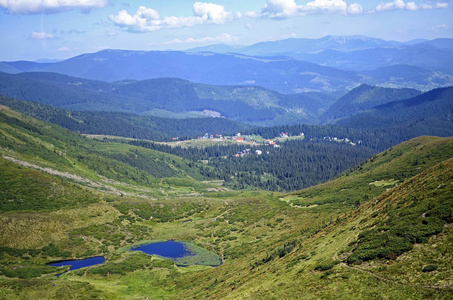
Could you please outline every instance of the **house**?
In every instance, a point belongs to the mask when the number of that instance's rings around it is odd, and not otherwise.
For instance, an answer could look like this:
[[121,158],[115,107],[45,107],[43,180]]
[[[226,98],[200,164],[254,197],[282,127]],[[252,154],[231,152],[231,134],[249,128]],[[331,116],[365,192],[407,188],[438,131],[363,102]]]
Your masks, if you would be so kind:
[[256,155],[262,155],[262,151],[261,150],[257,150],[255,151]]
[[239,142],[243,142],[244,140],[244,138],[242,137],[236,137],[236,141]]

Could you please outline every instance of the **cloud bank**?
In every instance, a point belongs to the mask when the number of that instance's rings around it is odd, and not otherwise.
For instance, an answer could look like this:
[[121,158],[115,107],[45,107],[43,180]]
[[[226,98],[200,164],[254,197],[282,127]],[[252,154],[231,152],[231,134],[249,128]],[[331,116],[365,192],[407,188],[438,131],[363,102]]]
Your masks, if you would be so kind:
[[344,0],[315,0],[301,5],[297,5],[294,0],[268,0],[261,12],[262,17],[275,18],[286,18],[294,16],[318,13],[331,13],[354,14],[362,13],[362,6],[356,2],[349,5]]
[[414,2],[409,2],[405,3],[404,0],[394,0],[393,2],[381,3],[380,3],[375,7],[375,11],[378,12],[394,10],[404,10],[415,11],[421,9],[445,9],[449,7],[448,3],[444,1],[431,1],[428,3],[423,3],[419,5],[418,5]]
[[360,3],[348,3],[343,0],[315,0],[307,2],[304,4],[298,4],[293,0],[267,0],[260,12],[251,11],[234,13],[225,10],[223,5],[201,2],[195,2],[193,5],[193,15],[186,17],[161,17],[158,12],[151,8],[140,6],[133,16],[125,10],[121,10],[115,15],[110,15],[110,20],[116,25],[127,31],[134,32],[145,32],[156,31],[161,29],[191,27],[198,25],[211,24],[223,24],[236,19],[254,19],[258,18],[279,19],[283,19],[311,14],[330,14],[357,15],[375,13],[396,10],[401,10],[414,11],[424,9],[444,9],[449,7],[448,3],[444,1],[430,1],[419,4],[402,0],[395,0],[392,2],[382,2],[378,4],[372,9],[365,11]]
[[157,11],[141,5],[134,15],[130,15],[126,10],[119,11],[117,15],[111,15],[110,19],[115,24],[129,31],[142,32],[154,31],[166,28],[172,28],[191,27],[196,25],[209,24],[222,24],[233,19],[233,13],[225,11],[224,6],[216,4],[210,3],[197,2],[193,4],[193,16],[185,17],[168,17],[162,18]]
[[101,8],[106,6],[109,4],[109,0],[0,0],[0,6],[6,9],[9,14],[29,14],[52,13],[56,13],[78,9],[87,12],[95,8]]

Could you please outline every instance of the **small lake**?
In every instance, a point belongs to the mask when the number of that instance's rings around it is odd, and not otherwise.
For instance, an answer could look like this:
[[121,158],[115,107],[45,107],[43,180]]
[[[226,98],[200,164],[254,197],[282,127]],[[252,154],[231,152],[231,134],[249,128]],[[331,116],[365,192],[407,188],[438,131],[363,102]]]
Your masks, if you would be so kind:
[[159,242],[147,244],[135,247],[130,250],[135,251],[141,251],[149,255],[157,255],[168,258],[174,259],[186,256],[195,255],[187,250],[186,247],[183,243],[172,241],[167,241],[165,242]]
[[75,270],[86,267],[94,265],[101,264],[105,262],[105,260],[103,256],[96,256],[98,257],[93,257],[85,259],[76,260],[72,260],[62,261],[50,263],[47,265],[56,267],[65,266],[70,266],[70,270]]
[[137,246],[130,249],[132,251],[140,251],[149,255],[155,255],[172,260],[176,263],[177,266],[202,265],[209,266],[218,266],[222,264],[220,257],[215,253],[200,247],[189,241],[183,241],[179,242],[170,240],[165,242],[154,242]]

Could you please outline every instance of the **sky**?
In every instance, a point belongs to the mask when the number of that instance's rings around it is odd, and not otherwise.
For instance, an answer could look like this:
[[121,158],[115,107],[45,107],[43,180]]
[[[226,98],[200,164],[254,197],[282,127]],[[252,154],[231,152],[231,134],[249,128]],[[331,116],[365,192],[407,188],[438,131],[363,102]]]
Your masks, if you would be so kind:
[[289,38],[319,38],[329,35],[362,35],[388,40],[405,41],[418,39],[453,38],[453,3],[447,0],[388,0],[384,1],[366,0],[216,0],[201,1],[187,0],[0,0],[0,61],[6,61],[52,59],[65,59],[85,53],[91,53],[106,49],[149,50],[182,50],[214,44],[245,45]]

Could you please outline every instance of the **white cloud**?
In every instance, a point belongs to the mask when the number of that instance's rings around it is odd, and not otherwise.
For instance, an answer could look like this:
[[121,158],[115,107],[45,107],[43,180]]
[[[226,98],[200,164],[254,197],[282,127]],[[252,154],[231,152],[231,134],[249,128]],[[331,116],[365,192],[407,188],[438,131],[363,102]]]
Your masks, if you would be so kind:
[[404,9],[405,5],[403,0],[395,0],[394,2],[382,3],[382,2],[377,5],[376,4],[375,10],[378,11],[383,11],[399,9]]
[[13,14],[29,14],[52,13],[56,13],[66,11],[79,9],[83,11],[89,11],[94,8],[101,8],[106,6],[109,4],[109,0],[0,0],[0,7],[3,7],[7,9],[8,13]]
[[418,7],[414,2],[410,2],[406,4],[405,8],[408,10],[417,10],[418,8]]
[[287,18],[293,16],[318,13],[334,13],[349,14],[353,15],[362,13],[362,6],[356,2],[349,5],[344,0],[314,0],[302,5],[297,5],[294,0],[268,0],[261,12],[263,17],[276,18]]
[[158,12],[150,8],[146,8],[145,6],[140,6],[136,13],[136,14],[138,17],[150,20],[157,20],[161,19],[161,18]]
[[67,47],[62,47],[58,48],[59,53],[60,52],[64,52],[71,51],[71,49]]
[[444,2],[440,2],[436,3],[436,8],[440,8],[445,9],[449,7],[448,3]]
[[408,10],[413,11],[421,9],[433,9],[437,8],[442,9],[449,8],[448,3],[441,1],[436,1],[433,5],[433,1],[430,1],[426,3],[422,3],[418,5],[414,2],[411,2],[405,3],[404,0],[395,0],[392,2],[382,3],[382,2],[377,5],[376,4],[375,11],[378,11],[376,12],[395,10]]
[[32,32],[30,36],[31,39],[37,39],[42,40],[49,39],[53,39],[57,38],[53,35],[45,32]]
[[130,32],[148,32],[168,28],[176,28],[189,27],[206,24],[223,24],[234,19],[253,19],[261,17],[264,18],[281,19],[310,14],[315,14],[336,13],[346,15],[359,15],[365,13],[370,13],[397,10],[407,10],[412,11],[422,9],[447,8],[449,4],[444,1],[429,1],[419,4],[412,1],[407,3],[403,0],[394,0],[391,2],[382,2],[376,5],[373,10],[364,11],[362,6],[358,3],[348,3],[344,0],[314,0],[310,1],[305,4],[297,4],[295,0],[266,0],[266,3],[260,12],[250,11],[233,13],[226,11],[223,5],[201,2],[195,2],[193,5],[193,16],[181,17],[172,16],[166,17],[161,17],[158,12],[153,9],[142,6],[132,15],[125,10],[121,10],[115,15],[110,15],[110,20],[116,25]]
[[201,18],[205,22],[217,24],[221,24],[231,19],[232,15],[231,13],[225,11],[224,6],[210,3],[195,2],[193,6],[194,16]]
[[357,15],[362,13],[363,11],[363,9],[361,5],[356,3],[352,3],[354,4],[349,5],[347,10],[348,14],[353,15]]
[[117,25],[124,28],[129,31],[138,32],[146,32],[159,30],[163,28],[173,28],[190,27],[202,24],[223,24],[233,19],[233,14],[224,10],[224,6],[210,3],[196,2],[193,6],[193,10],[194,16],[184,17],[176,17],[174,16],[162,18],[155,10],[141,6],[139,8],[134,15],[130,15],[126,10],[120,10],[116,16],[111,15],[109,19]]
[[165,42],[162,44],[173,44],[194,43],[210,43],[214,42],[219,43],[225,43],[230,44],[239,42],[238,41],[238,39],[230,34],[226,33],[223,33],[218,36],[214,37],[210,37],[208,36],[200,38],[192,38],[194,37],[187,38],[183,40],[177,39],[172,40],[172,41]]
[[249,19],[259,18],[260,16],[261,15],[257,12],[253,11],[248,11],[242,14],[243,19],[244,18]]
[[312,12],[346,12],[347,8],[347,5],[345,1],[341,0],[315,0],[311,2],[309,2],[305,5],[302,5],[302,9],[305,11]]
[[262,15],[265,16],[273,18],[285,18],[289,17],[298,13],[301,6],[296,5],[295,1],[293,0],[267,0],[267,2],[262,10]]

